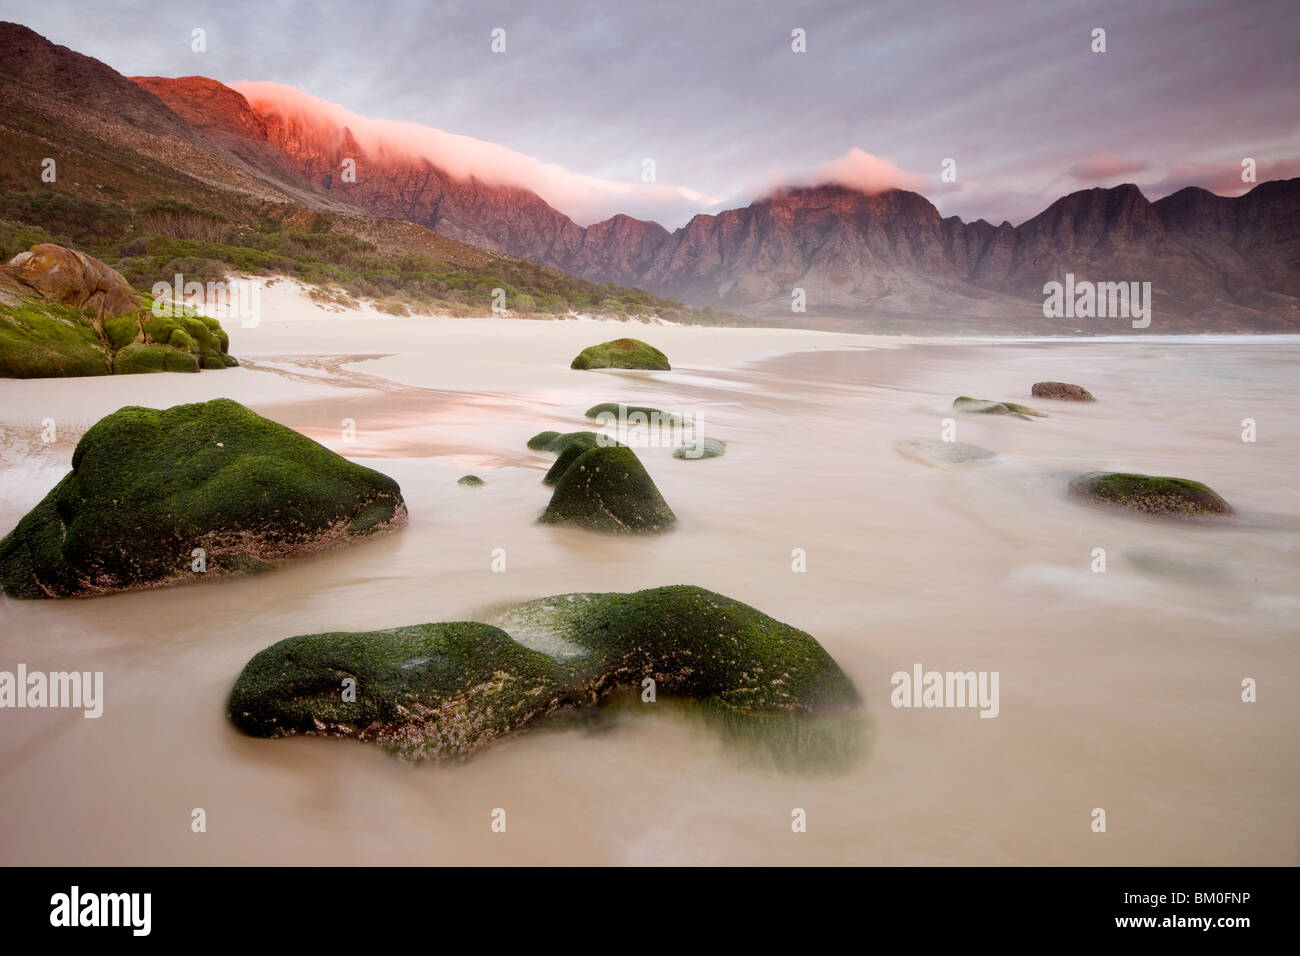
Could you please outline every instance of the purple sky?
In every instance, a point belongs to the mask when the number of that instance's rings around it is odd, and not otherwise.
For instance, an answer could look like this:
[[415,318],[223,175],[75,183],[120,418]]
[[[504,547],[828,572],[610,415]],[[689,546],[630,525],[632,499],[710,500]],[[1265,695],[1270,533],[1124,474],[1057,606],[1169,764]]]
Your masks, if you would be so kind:
[[[1021,222],[1064,193],[1089,186],[1136,182],[1153,198],[1192,183],[1226,194],[1242,192],[1241,159],[1254,157],[1262,180],[1300,175],[1300,4],[1296,0],[1065,2],[978,0],[959,2],[574,2],[293,2],[151,3],[128,0],[71,3],[0,0],[0,18],[14,20],[130,75],[207,75],[228,83],[250,80],[283,83],[364,116],[412,121],[493,143],[552,165],[556,197],[604,180],[587,200],[551,200],[581,222],[616,210],[678,226],[693,213],[741,205],[776,183],[809,181],[822,166],[861,150],[874,176],[890,169],[949,214]],[[655,160],[657,181],[684,189],[652,192],[639,187],[644,158]],[[490,52],[492,28],[506,29],[506,53]],[[940,182],[941,161],[956,159],[957,183]],[[208,52],[190,51],[194,27],[207,30]],[[808,53],[791,52],[791,30],[805,29]],[[1106,29],[1107,53],[1089,50],[1095,27]],[[620,195],[609,183],[637,183]]]

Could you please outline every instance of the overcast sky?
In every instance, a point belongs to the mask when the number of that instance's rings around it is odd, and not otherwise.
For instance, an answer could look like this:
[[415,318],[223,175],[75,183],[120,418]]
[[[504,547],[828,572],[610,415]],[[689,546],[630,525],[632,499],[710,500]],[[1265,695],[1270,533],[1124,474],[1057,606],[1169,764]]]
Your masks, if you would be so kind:
[[[1295,0],[1139,0],[1059,2],[996,0],[813,2],[711,2],[707,0],[395,2],[177,2],[0,0],[0,19],[14,20],[128,75],[206,75],[227,83],[273,80],[367,116],[415,122],[481,139],[596,180],[640,183],[643,158],[653,158],[658,182],[684,187],[669,201],[633,191],[596,201],[676,227],[694,213],[741,205],[776,183],[807,181],[825,167],[890,172],[928,197],[946,214],[1021,222],[1064,193],[1083,187],[1136,181],[1152,199],[1189,183],[1238,194],[1242,158],[1257,159],[1261,180],[1300,175],[1300,3]],[[207,53],[191,51],[192,29],[206,30]],[[1105,28],[1107,52],[1092,53],[1092,30]],[[806,30],[806,54],[791,51],[791,31]],[[506,52],[491,52],[491,30],[505,29]],[[955,159],[957,182],[941,182],[941,162]],[[561,208],[582,221],[597,211]]]

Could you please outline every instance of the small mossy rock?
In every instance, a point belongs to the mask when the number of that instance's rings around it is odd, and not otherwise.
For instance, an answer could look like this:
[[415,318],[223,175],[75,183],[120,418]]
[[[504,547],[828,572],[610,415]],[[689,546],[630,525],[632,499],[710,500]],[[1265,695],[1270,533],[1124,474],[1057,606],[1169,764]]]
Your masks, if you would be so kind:
[[[104,417],[83,435],[72,456],[72,470],[0,543],[0,590],[19,598],[83,596],[150,587],[259,568],[403,526],[408,518],[398,485],[391,478],[345,459],[292,429],[264,418],[228,398],[159,410],[130,406]],[[200,572],[192,567],[194,549],[204,549],[206,567]]]
[[531,450],[543,451],[548,450],[551,442],[560,437],[560,433],[556,431],[543,431],[529,439],[526,446]]
[[[639,690],[651,679],[658,695],[704,701],[736,717],[800,719],[838,716],[857,709],[862,700],[847,676],[814,637],[740,602],[694,586],[671,586],[635,592],[558,595],[504,609],[495,625],[469,622],[430,624],[369,633],[333,633],[292,637],[260,652],[245,667],[232,689],[228,716],[241,731],[261,738],[308,734],[375,740],[412,759],[461,757],[562,708],[588,708],[623,690]],[[356,681],[355,701],[344,701],[340,686],[347,677]]]
[[469,474],[459,478],[457,484],[462,486],[473,487],[478,487],[482,486],[486,483],[478,475]]
[[200,358],[192,353],[164,345],[133,343],[122,348],[113,356],[113,372],[117,374],[132,374],[162,372],[198,372],[200,368]]
[[677,519],[633,451],[622,445],[592,447],[576,458],[559,479],[549,505],[539,520],[544,523],[576,526],[590,530],[609,532],[647,532],[663,530],[673,525]]
[[[1031,421],[1030,415],[1018,410],[1026,407],[1024,406],[1010,407],[1013,403],[997,402],[989,400],[977,399],[966,396],[960,396],[953,401],[953,408],[966,412],[999,415],[1007,415]],[[1033,415],[1039,415],[1043,414],[1031,410]]]
[[576,444],[584,448],[595,447],[601,436],[593,431],[580,431],[567,433],[543,432],[533,438],[529,443],[529,447],[533,449],[558,454],[562,452],[571,445]]
[[973,444],[935,439],[900,440],[896,445],[897,450],[905,457],[930,465],[947,464],[961,464],[990,459],[996,456],[994,452]]
[[1072,480],[1069,487],[1071,494],[1083,500],[1152,515],[1183,517],[1234,513],[1234,509],[1218,494],[1202,483],[1187,479],[1127,473],[1094,472],[1080,476]]
[[629,338],[621,338],[584,349],[571,363],[571,368],[581,370],[608,368],[654,370],[671,370],[665,354],[640,340]]
[[1035,397],[1073,401],[1094,402],[1095,398],[1089,391],[1079,385],[1059,382],[1040,382],[1032,384],[1031,394]]
[[678,424],[681,420],[679,416],[649,406],[638,406],[607,402],[594,405],[585,412],[585,417],[596,419],[603,415],[612,416],[612,420],[632,425]]
[[673,458],[691,460],[718,457],[725,455],[726,447],[724,442],[713,438],[703,437],[699,441],[681,445],[674,449]]

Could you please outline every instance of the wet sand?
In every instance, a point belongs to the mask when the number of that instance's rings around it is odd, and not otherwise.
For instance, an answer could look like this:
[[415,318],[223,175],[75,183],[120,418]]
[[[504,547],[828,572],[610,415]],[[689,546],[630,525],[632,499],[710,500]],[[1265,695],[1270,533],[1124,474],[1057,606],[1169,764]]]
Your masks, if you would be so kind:
[[[1296,864],[1300,767],[1297,636],[1300,509],[1293,487],[1300,440],[1295,341],[1171,344],[1160,342],[922,342],[786,331],[661,328],[596,323],[296,316],[232,333],[232,350],[247,367],[215,373],[0,383],[0,527],[7,531],[65,472],[80,431],[121,404],[165,405],[227,395],[399,480],[412,517],[402,532],[253,577],[80,601],[1,603],[0,668],[104,670],[104,717],[54,710],[0,711],[0,862],[68,864],[221,863]],[[723,746],[715,730],[675,708],[621,708],[596,721],[517,736],[457,765],[411,765],[351,740],[243,738],[223,720],[228,688],[252,653],[291,634],[482,617],[496,604],[574,590],[627,590],[673,583],[696,583],[746,602],[819,638],[864,694],[874,740],[865,760],[836,774],[779,773]],[[637,450],[680,522],[660,537],[610,538],[534,523],[549,495],[541,480],[553,457],[525,449],[534,432],[586,428],[585,407],[616,399],[699,415],[706,434],[729,442],[722,459],[676,461],[667,447]],[[1091,510],[1064,497],[1069,473],[1117,468],[1205,480],[1240,510],[1219,525],[1173,525]],[[926,669],[999,671],[1000,714],[890,707],[890,675],[920,662]],[[566,363],[582,346],[628,333],[652,342],[675,362],[668,373],[570,372]],[[960,439],[998,452],[990,461],[934,468],[898,453],[897,441],[935,438],[951,416]],[[1053,417],[1029,422],[951,412],[956,394],[1034,403]],[[1101,399],[1095,406],[1033,401],[1028,385],[1043,378],[1081,383]],[[1258,703],[1240,701],[1242,677],[1259,680]],[[59,423],[59,442],[38,441],[43,417]],[[790,832],[792,808],[807,810],[807,833]],[[1244,417],[1257,419],[1258,442],[1239,440]],[[205,808],[207,833],[190,832],[192,808]],[[508,832],[490,832],[491,812],[507,809]],[[1090,831],[1094,807],[1107,809],[1107,833]],[[492,549],[506,548],[507,572],[490,571]],[[1107,549],[1107,573],[1089,570],[1096,547]],[[807,550],[807,572],[791,572],[793,548]],[[477,490],[455,485],[472,470],[488,482]],[[356,441],[343,440],[342,419],[355,420]]]

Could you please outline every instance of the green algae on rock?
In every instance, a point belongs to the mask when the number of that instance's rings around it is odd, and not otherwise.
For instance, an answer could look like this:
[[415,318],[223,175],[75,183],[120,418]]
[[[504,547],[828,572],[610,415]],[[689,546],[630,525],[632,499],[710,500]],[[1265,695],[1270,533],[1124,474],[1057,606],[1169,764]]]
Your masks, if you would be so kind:
[[551,442],[560,437],[561,433],[554,431],[543,431],[530,438],[527,443],[527,447],[531,450],[543,451],[550,450],[549,446]]
[[1231,514],[1235,511],[1221,496],[1202,483],[1187,479],[1127,473],[1094,472],[1077,477],[1070,482],[1069,489],[1072,495],[1086,501],[1153,515],[1183,517],[1217,514]]
[[549,452],[558,454],[571,444],[580,444],[584,447],[594,447],[598,442],[600,435],[593,431],[582,431],[563,433],[546,431],[540,433],[529,440],[528,447],[533,450]]
[[597,445],[576,456],[559,477],[549,505],[539,520],[544,523],[576,526],[589,530],[609,532],[647,532],[663,530],[673,525],[676,518],[634,452],[625,446],[603,446]]
[[1047,414],[1027,406],[1011,402],[999,402],[988,400],[972,398],[968,396],[960,396],[953,401],[954,408],[962,411],[998,415],[1008,415],[1030,421],[1032,417],[1049,417]]
[[483,486],[486,482],[477,475],[469,474],[458,479],[457,484],[462,486],[473,487]]
[[[257,737],[277,737],[304,734],[353,737],[378,742],[412,759],[461,757],[561,709],[588,708],[619,692],[654,685],[655,694],[703,701],[738,718],[785,719],[839,716],[858,707],[861,699],[846,675],[815,638],[733,599],[694,586],[671,586],[630,593],[559,594],[501,611],[495,625],[467,622],[428,624],[376,632],[305,635],[284,640],[255,655],[237,679],[230,697],[229,717],[239,730]],[[355,693],[342,693],[349,678]]]
[[595,419],[605,415],[612,416],[613,421],[622,422],[629,425],[646,424],[678,424],[681,420],[679,416],[652,407],[628,405],[620,403],[606,402],[591,407],[585,413],[585,417]]
[[585,348],[572,362],[570,368],[581,370],[612,368],[620,369],[671,370],[670,365],[664,353],[639,340],[628,338],[621,338]]
[[0,589],[15,597],[83,596],[165,585],[212,575],[239,573],[273,566],[284,559],[320,551],[403,526],[408,516],[397,484],[391,478],[343,458],[296,431],[262,417],[230,399],[219,399],[160,410],[129,405],[103,418],[83,435],[72,456],[72,470],[0,543]]

